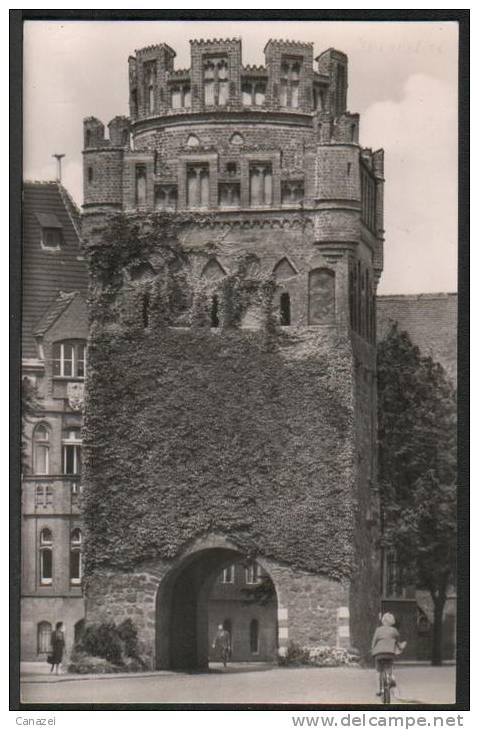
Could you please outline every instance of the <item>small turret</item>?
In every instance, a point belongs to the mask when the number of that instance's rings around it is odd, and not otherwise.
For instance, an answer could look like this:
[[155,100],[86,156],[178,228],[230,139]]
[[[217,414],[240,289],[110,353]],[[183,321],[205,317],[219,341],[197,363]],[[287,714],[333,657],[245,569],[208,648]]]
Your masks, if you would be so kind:
[[122,116],[117,116],[109,122],[108,126],[111,145],[129,148],[130,144],[130,121],[128,117]]
[[169,74],[173,72],[174,66],[175,51],[165,43],[152,45],[136,51],[134,56],[130,56],[129,63],[130,111],[131,118],[135,120],[164,113],[168,105],[168,86],[167,82]]
[[332,48],[319,55],[316,59],[318,66],[318,72],[323,75],[329,76],[330,80],[329,93],[329,106],[328,110],[337,118],[347,110],[348,67],[348,60],[346,55],[340,51]]
[[84,149],[93,148],[97,148],[105,146],[107,144],[105,138],[105,127],[101,121],[94,117],[88,117],[83,121],[84,131]]

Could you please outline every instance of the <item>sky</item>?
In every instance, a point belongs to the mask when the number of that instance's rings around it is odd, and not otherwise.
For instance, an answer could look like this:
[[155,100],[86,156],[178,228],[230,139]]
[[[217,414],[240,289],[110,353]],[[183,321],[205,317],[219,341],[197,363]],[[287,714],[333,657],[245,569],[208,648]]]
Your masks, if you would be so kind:
[[53,153],[64,153],[62,181],[78,204],[82,205],[82,118],[96,115],[106,125],[115,115],[128,114],[128,56],[146,45],[166,42],[176,50],[175,68],[189,68],[189,40],[195,38],[241,37],[244,64],[264,64],[263,48],[270,37],[314,42],[314,57],[331,46],[346,53],[349,58],[348,110],[360,114],[360,145],[385,150],[385,265],[378,294],[404,294],[457,291],[457,86],[458,30],[455,22],[253,21],[190,21],[27,21],[24,26],[24,178],[30,180],[54,180],[57,171]]

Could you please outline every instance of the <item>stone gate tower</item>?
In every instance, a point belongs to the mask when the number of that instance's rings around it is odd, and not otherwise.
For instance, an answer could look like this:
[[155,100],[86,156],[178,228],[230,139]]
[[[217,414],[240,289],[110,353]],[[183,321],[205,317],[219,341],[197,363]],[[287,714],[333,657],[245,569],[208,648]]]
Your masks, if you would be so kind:
[[131,617],[138,629],[143,653],[155,667],[203,665],[207,662],[206,611],[208,589],[220,569],[232,560],[255,559],[272,580],[277,606],[277,635],[280,652],[292,641],[305,645],[352,646],[365,653],[379,607],[378,572],[375,549],[377,514],[375,483],[375,292],[383,261],[383,153],[359,146],[359,115],[347,112],[348,64],[345,54],[330,48],[313,60],[313,44],[271,39],[265,47],[265,66],[242,66],[240,39],[191,40],[191,68],[174,69],[175,50],[163,43],[138,50],[129,60],[130,116],[113,118],[106,138],[103,124],[92,116],[84,121],[84,197],[83,234],[91,265],[89,372],[86,427],[87,622]]

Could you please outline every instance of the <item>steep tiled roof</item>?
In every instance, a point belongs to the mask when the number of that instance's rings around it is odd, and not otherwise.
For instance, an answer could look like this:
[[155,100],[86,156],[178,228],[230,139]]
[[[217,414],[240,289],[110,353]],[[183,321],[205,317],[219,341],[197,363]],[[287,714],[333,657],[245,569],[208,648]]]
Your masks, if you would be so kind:
[[77,292],[69,292],[67,293],[60,291],[57,297],[49,306],[46,311],[41,317],[34,333],[35,336],[41,336],[45,334],[66,309],[77,295]]
[[[86,295],[87,285],[87,266],[81,254],[79,238],[79,211],[66,190],[58,182],[25,182],[23,192],[23,254],[22,267],[23,289],[22,322],[22,354],[24,358],[37,357],[34,334],[45,327],[45,316],[48,315],[48,322],[54,316],[61,291],[63,297],[69,293],[78,292]],[[42,233],[41,220],[51,219],[53,215],[62,227],[62,244],[60,250],[46,250],[41,247]]]
[[398,295],[378,296],[377,301],[377,337],[379,341],[385,337],[392,323],[397,320],[400,330],[407,331],[413,343],[419,347],[423,355],[428,355],[438,362],[442,364],[451,379],[455,382],[457,373],[457,293],[440,293],[438,294]]

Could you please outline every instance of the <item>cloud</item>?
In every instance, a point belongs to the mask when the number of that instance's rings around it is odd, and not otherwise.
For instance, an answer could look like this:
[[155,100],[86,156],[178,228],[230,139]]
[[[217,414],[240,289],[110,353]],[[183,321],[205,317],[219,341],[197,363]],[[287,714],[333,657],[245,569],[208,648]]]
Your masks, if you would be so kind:
[[386,229],[385,268],[379,293],[455,290],[457,274],[457,100],[455,90],[447,84],[427,75],[413,74],[405,82],[402,98],[398,101],[385,101],[371,105],[361,116],[361,143],[366,146],[385,147],[385,225]]

